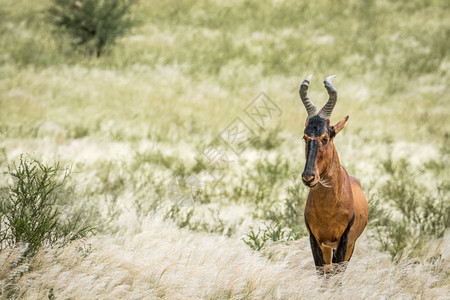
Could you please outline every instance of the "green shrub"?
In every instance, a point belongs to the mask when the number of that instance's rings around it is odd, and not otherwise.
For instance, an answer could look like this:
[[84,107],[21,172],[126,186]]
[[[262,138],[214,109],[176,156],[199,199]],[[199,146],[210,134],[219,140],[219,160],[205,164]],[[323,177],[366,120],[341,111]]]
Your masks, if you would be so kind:
[[212,233],[220,234],[221,235],[225,235],[229,237],[234,234],[236,229],[236,225],[231,223],[227,223],[221,218],[218,209],[210,209],[206,212],[199,219],[198,213],[195,209],[195,207],[181,207],[177,204],[172,204],[169,210],[164,214],[164,219],[173,221],[179,228],[186,228],[193,231]]
[[294,238],[290,231],[282,226],[283,225],[272,222],[270,223],[266,223],[256,229],[250,225],[249,231],[242,240],[252,249],[257,251],[261,250],[268,240],[275,242],[280,241],[286,241],[293,240]]
[[85,236],[91,231],[90,227],[84,226],[78,217],[70,217],[63,222],[62,215],[58,207],[60,194],[70,173],[69,168],[62,168],[58,162],[53,166],[48,166],[35,159],[21,156],[18,165],[14,164],[8,168],[14,182],[1,197],[0,213],[1,221],[0,235],[2,240],[1,247],[10,247],[22,243],[27,244],[27,254],[34,254],[43,244],[54,245],[63,245],[71,241]]
[[125,34],[135,23],[130,16],[130,9],[136,0],[81,0],[77,1],[71,0],[54,0],[53,5],[49,10],[49,21],[56,27],[57,32],[66,33],[73,39],[73,46],[86,46],[88,50],[93,49],[97,57],[101,56],[105,47],[113,44],[118,37]]
[[[278,200],[280,188],[290,175],[291,167],[289,160],[278,154],[273,161],[267,157],[258,160],[253,167],[247,168],[240,187],[234,188],[232,197],[238,199],[244,197],[248,198],[251,202],[255,203],[258,207],[257,211],[266,211]],[[260,215],[256,217],[262,217]]]
[[265,130],[260,130],[258,134],[254,137],[250,139],[250,144],[256,149],[272,150],[277,148],[281,146],[285,139],[280,136],[280,132],[282,131],[280,126],[279,125],[275,127],[276,128]]
[[302,182],[298,181],[288,187],[287,188],[287,196],[284,203],[284,207],[283,214],[279,217],[281,222],[287,227],[291,229],[295,240],[308,235],[304,219],[304,211],[307,197],[309,191],[305,187]]
[[249,231],[250,232],[246,233],[246,239],[245,237],[242,239],[244,242],[246,244],[251,248],[254,250],[259,251],[264,245],[268,239],[266,235],[264,233],[261,228],[258,228],[256,232],[252,226],[249,227]]
[[[429,179],[431,187],[427,186],[415,179],[422,173],[428,174],[429,168],[436,168],[437,163],[426,163],[424,169],[417,171],[404,159],[395,162],[389,158],[383,162],[383,172],[389,176],[388,180],[381,186],[379,193],[369,198],[371,216],[370,221],[371,225],[375,227],[375,237],[380,243],[382,250],[389,252],[393,259],[397,260],[405,253],[415,256],[421,255],[428,240],[435,238],[441,238],[450,226],[450,208],[449,185],[446,181],[447,176],[443,176],[444,181],[440,182],[436,178]],[[446,168],[445,164],[441,163],[439,168]]]

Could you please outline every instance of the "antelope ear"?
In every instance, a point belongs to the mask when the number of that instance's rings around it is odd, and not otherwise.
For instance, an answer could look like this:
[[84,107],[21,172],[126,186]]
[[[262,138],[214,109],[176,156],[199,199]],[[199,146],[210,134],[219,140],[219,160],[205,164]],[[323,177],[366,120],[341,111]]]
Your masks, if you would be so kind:
[[307,127],[309,119],[309,117],[307,117],[305,121],[305,129]]
[[338,123],[333,126],[330,127],[330,138],[334,138],[346,125],[349,118],[349,116],[347,116],[342,120],[338,122]]

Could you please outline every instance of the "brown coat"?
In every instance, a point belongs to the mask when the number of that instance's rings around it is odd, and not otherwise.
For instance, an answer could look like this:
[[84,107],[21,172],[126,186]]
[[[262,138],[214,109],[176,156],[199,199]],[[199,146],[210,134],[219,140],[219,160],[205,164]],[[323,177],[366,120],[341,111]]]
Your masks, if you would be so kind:
[[306,161],[302,177],[303,183],[310,188],[305,210],[305,222],[310,235],[311,248],[316,267],[320,268],[333,262],[339,263],[350,260],[353,253],[356,240],[362,233],[367,223],[368,217],[368,204],[359,182],[356,178],[349,176],[345,169],[340,165],[339,157],[333,142],[334,138],[345,126],[349,118],[348,116],[333,126],[330,126],[330,117],[337,100],[337,91],[332,82],[336,75],[328,76],[323,83],[330,98],[319,111],[308,97],[307,91],[313,75],[308,75],[300,86],[299,94],[308,114],[305,125],[304,133]]
[[340,164],[338,154],[331,140],[329,147],[333,147],[333,153],[332,158],[326,169],[320,176],[319,183],[310,189],[305,209],[305,219],[310,231],[313,235],[322,251],[325,264],[330,264],[332,261],[333,249],[337,249],[342,236],[354,214],[355,218],[348,233],[348,244],[345,256],[345,261],[348,261],[351,257],[356,239],[361,235],[367,223],[368,217],[368,204],[359,182],[356,178],[349,176],[347,172]]

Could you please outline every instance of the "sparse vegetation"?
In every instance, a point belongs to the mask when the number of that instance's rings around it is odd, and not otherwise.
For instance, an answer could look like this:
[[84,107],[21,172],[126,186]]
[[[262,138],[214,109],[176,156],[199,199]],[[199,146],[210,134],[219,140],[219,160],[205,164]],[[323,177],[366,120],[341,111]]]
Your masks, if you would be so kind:
[[68,34],[73,40],[73,45],[78,47],[82,46],[88,50],[94,50],[95,55],[99,57],[103,54],[105,47],[113,44],[117,38],[127,32],[134,23],[130,16],[130,9],[136,0],[82,0],[78,1],[70,0],[54,0],[53,5],[49,10],[49,19],[59,32]]
[[278,147],[283,143],[283,139],[280,135],[281,129],[279,126],[275,127],[276,128],[265,130],[259,130],[258,134],[251,140],[251,145],[257,149],[261,149],[268,150],[276,149]]
[[[382,173],[388,176],[388,180],[379,187],[378,199],[371,203],[373,213],[371,222],[375,232],[375,238],[380,242],[382,250],[390,253],[393,259],[400,260],[403,254],[407,253],[417,257],[423,255],[424,247],[434,238],[442,238],[450,226],[450,209],[449,184],[447,171],[448,165],[446,145],[440,150],[443,156],[439,158],[439,163],[433,160],[427,163],[420,170],[415,170],[405,158],[395,161],[389,158],[382,163]],[[432,183],[426,180],[430,174],[430,169],[444,176],[437,177]]]
[[282,241],[289,241],[294,239],[290,231],[283,227],[279,224],[273,223],[266,223],[256,229],[250,226],[249,231],[243,239],[244,243],[248,245],[251,248],[258,251],[265,245],[267,241],[277,242]]
[[[448,291],[449,259],[445,249],[449,242],[449,142],[450,22],[448,1],[326,1],[302,2],[290,0],[272,1],[123,1],[15,0],[0,4],[0,179],[2,206],[0,269],[1,297],[42,299],[47,298],[163,298],[304,299],[325,298],[438,298]],[[304,145],[301,140],[306,114],[298,98],[299,83],[309,72],[314,74],[310,96],[319,106],[327,96],[320,83],[327,75],[335,74],[339,97],[331,122],[350,114],[349,124],[335,141],[343,166],[360,180],[370,202],[370,222],[343,277],[322,281],[316,277],[303,217],[307,191],[300,178],[304,162]],[[223,138],[224,130],[238,117],[252,133],[235,153]],[[280,108],[263,127],[255,121],[269,112],[259,106],[260,115],[251,117],[245,111],[261,91]],[[206,144],[219,148],[232,160],[219,179],[210,175],[217,156],[204,157]],[[84,234],[87,224],[95,227],[97,235],[69,243],[64,242]],[[64,165],[74,165],[69,179],[64,180]],[[12,173],[22,178],[22,185],[12,179]],[[35,197],[19,188],[29,186]],[[38,231],[30,230],[30,223],[41,226]],[[192,185],[188,178],[196,178],[200,184]],[[131,28],[130,20],[143,20]],[[30,157],[20,157],[20,153],[36,153]],[[34,243],[29,249],[20,242]],[[82,43],[75,50],[70,43]],[[50,23],[59,20],[61,27]]]
[[58,206],[59,198],[66,179],[69,175],[69,169],[61,167],[58,163],[53,166],[49,166],[33,158],[21,156],[19,162],[10,166],[9,173],[12,177],[14,182],[2,196],[0,204],[0,242],[1,249],[8,247],[14,247],[21,244],[25,245],[27,255],[34,254],[41,247],[45,245],[58,245],[63,246],[69,242],[86,236],[92,229],[84,224],[77,216],[68,216],[64,221],[61,212]]

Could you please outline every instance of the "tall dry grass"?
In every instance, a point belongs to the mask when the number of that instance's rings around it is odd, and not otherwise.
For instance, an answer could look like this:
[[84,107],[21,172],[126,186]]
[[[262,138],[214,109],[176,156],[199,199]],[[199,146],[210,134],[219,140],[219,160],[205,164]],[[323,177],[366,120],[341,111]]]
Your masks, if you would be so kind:
[[406,258],[394,265],[389,256],[372,249],[366,237],[360,239],[353,259],[345,273],[326,279],[317,276],[313,265],[307,237],[289,244],[273,244],[266,247],[262,254],[251,251],[238,240],[181,230],[172,224],[152,218],[141,219],[143,229],[135,232],[133,228],[114,235],[100,235],[60,250],[45,249],[40,252],[31,266],[32,271],[25,274],[14,286],[17,294],[25,298],[42,299],[51,294],[56,298],[118,298],[137,299],[141,298],[194,299],[251,299],[336,298],[357,299],[404,298],[446,299],[448,289],[448,278],[443,283],[441,270],[448,269],[448,238],[434,247],[444,248],[445,258],[432,264],[417,264]]
[[[73,165],[73,174],[59,205],[68,217],[77,212],[98,234],[61,248],[42,248],[34,258],[24,257],[25,245],[1,250],[0,284],[3,297],[44,298],[124,298],[211,299],[374,298],[449,298],[449,235],[444,214],[449,205],[449,139],[450,21],[448,1],[317,1],[313,2],[283,1],[140,1],[132,13],[141,23],[97,59],[84,56],[83,50],[73,50],[68,40],[55,38],[44,16],[52,1],[4,1],[0,4],[0,181],[2,188],[13,184],[7,168],[25,152],[45,163],[59,162]],[[306,113],[298,98],[298,85],[309,72],[315,74],[309,93],[318,106],[327,98],[321,79],[335,72],[339,98],[331,123],[350,115],[349,124],[335,141],[340,157],[349,172],[359,178],[370,201],[371,222],[364,236],[357,243],[355,254],[345,273],[328,279],[316,276],[303,222],[303,207],[307,191],[299,179],[305,161],[301,138]],[[216,183],[212,181],[207,168],[199,161],[207,145],[225,147],[219,135],[238,116],[257,134]],[[245,108],[262,91],[278,106],[281,112],[263,131],[244,113]],[[286,233],[269,239],[258,252],[244,244],[250,227],[256,229],[274,225]],[[185,203],[174,201],[169,184],[175,178],[184,184],[179,189],[192,198]],[[203,187],[199,193],[192,193],[185,181],[193,175],[199,178]],[[411,219],[402,210],[402,196],[421,216]],[[393,227],[382,220],[386,212],[392,213]],[[440,210],[426,208],[427,203],[436,203]],[[429,223],[423,211],[435,214]],[[439,234],[429,233],[427,225],[439,230]],[[417,220],[425,220],[425,231]],[[445,220],[437,226],[433,220]]]

